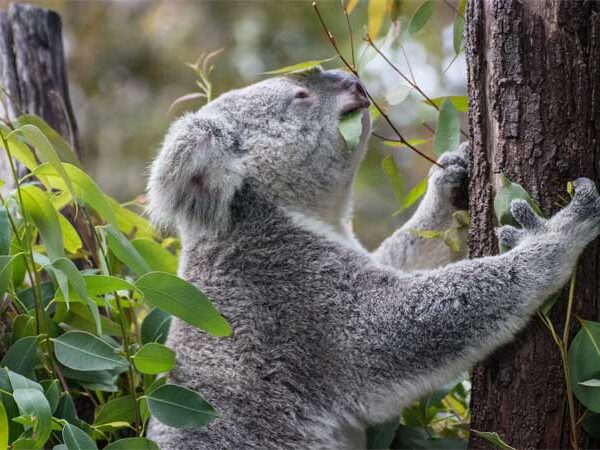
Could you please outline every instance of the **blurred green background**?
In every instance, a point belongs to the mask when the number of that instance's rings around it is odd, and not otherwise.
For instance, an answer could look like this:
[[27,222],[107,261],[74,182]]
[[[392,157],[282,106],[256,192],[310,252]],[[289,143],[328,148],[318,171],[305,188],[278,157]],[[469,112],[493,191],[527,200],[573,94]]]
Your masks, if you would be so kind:
[[[121,1],[34,1],[29,3],[55,10],[61,14],[73,105],[80,127],[86,165],[106,192],[125,202],[143,191],[148,166],[169,124],[182,109],[169,113],[169,107],[175,99],[194,90],[195,75],[184,63],[196,61],[200,54],[221,48],[225,50],[216,61],[212,78],[216,94],[260,80],[263,72],[306,60],[323,59],[334,55],[308,0],[190,1],[176,0],[154,1],[125,0]],[[407,21],[421,1],[399,1],[401,16],[398,26],[391,26],[386,17],[376,42],[384,46],[387,55],[431,97],[443,95],[464,95],[466,82],[464,55],[455,56],[452,43],[452,26],[457,0],[439,0],[431,21],[414,37],[404,32]],[[372,138],[368,155],[357,180],[355,200],[355,230],[362,242],[371,249],[407,219],[410,211],[391,217],[399,207],[379,164],[384,155],[393,154],[408,189],[426,175],[430,164],[405,148],[391,148]],[[435,128],[436,111],[423,103],[417,92],[411,92],[405,100],[389,109],[390,115],[408,139],[433,137],[423,123]],[[369,89],[376,97],[383,99],[406,84],[381,58],[375,57],[360,71]],[[319,0],[319,8],[343,50],[349,55],[349,41],[344,17],[338,0]],[[364,47],[362,39],[367,21],[367,7],[362,0],[350,16],[358,56]],[[389,137],[395,136],[379,121],[374,130]],[[420,147],[432,156],[431,142]],[[339,61],[331,61],[326,68],[340,67]],[[373,56],[367,51],[363,63]],[[196,109],[201,103],[187,105]]]

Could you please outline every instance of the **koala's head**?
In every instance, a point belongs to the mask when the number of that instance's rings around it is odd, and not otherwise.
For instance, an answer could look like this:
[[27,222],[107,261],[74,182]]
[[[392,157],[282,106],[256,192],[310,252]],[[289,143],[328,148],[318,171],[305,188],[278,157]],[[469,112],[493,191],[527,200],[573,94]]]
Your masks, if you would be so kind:
[[[246,182],[261,194],[288,209],[310,213],[336,226],[347,212],[354,174],[364,154],[371,123],[366,109],[370,103],[358,79],[349,73],[337,70],[325,71],[317,68],[310,71],[273,78],[223,95],[194,113],[186,114],[172,125],[152,166],[148,187],[150,213],[155,222],[164,226],[176,225],[180,230],[202,228],[218,232],[227,229],[231,202],[236,192]],[[340,118],[361,108],[363,131],[357,148],[349,148],[339,130]]]

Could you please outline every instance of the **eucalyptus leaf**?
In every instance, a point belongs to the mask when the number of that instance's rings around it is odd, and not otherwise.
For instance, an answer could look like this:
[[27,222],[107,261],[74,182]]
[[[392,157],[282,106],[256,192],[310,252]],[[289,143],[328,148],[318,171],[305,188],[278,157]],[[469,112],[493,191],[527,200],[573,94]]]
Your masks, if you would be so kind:
[[177,272],[178,262],[177,257],[163,247],[153,239],[143,238],[138,238],[131,241],[133,246],[143,258],[149,266],[151,270],[167,272],[175,274]]
[[597,379],[600,372],[600,323],[592,321],[580,320],[581,328],[571,343],[568,354],[568,360],[570,371],[573,392],[581,404],[588,408],[593,412],[600,413],[600,389],[596,386],[589,384],[590,380]]
[[514,219],[510,210],[510,207],[513,200],[520,199],[525,200],[532,208],[537,213],[541,215],[541,212],[539,207],[533,200],[527,191],[520,185],[509,180],[508,178],[501,174],[501,186],[497,191],[494,200],[494,208],[495,214],[500,225],[509,225],[518,226],[518,223]]
[[425,26],[432,16],[435,9],[436,4],[436,0],[427,0],[419,6],[415,12],[410,20],[408,27],[409,34],[413,35],[417,33]]
[[389,156],[384,157],[381,163],[381,167],[389,182],[392,188],[395,197],[398,203],[402,203],[404,192],[405,187],[400,173],[392,155],[387,155]]
[[497,432],[486,432],[471,430],[474,434],[483,439],[484,439],[493,444],[498,448],[504,450],[517,450],[513,447],[512,447],[501,439]]
[[458,146],[460,141],[460,118],[457,110],[449,99],[445,99],[442,103],[439,112],[435,136],[434,145],[435,153],[439,156],[446,152],[455,150]]
[[362,110],[358,110],[353,112],[346,114],[340,119],[339,130],[346,143],[348,151],[353,152],[358,145],[363,131],[362,118]]
[[200,427],[214,420],[217,416],[213,408],[197,393],[187,388],[171,384],[167,384],[160,387],[147,395],[148,406],[152,415],[161,422],[169,426],[177,428]]
[[11,346],[0,363],[0,365],[6,367],[14,372],[29,378],[35,378],[34,368],[41,363],[41,358],[38,349],[37,336],[28,336],[20,339]]
[[[442,103],[445,99],[449,99],[457,110],[460,112],[468,112],[468,96],[446,96],[444,97],[438,97],[430,99],[432,103],[438,107],[441,107]],[[430,100],[423,100],[422,103],[431,106]]]
[[332,61],[334,59],[338,57],[336,56],[330,58],[319,60],[310,60],[287,66],[277,69],[262,73],[268,75],[278,75],[290,73],[296,73],[301,72],[308,71],[326,62]]
[[127,238],[119,231],[111,225],[108,225],[102,228],[106,233],[106,237],[108,245],[112,253],[123,263],[137,274],[142,275],[152,270],[144,259]]
[[205,294],[192,284],[174,275],[162,272],[151,272],[137,279],[136,287],[142,292],[147,303],[179,318],[190,324],[215,336],[231,336],[231,329],[225,320],[212,304]]
[[72,193],[73,197],[79,199],[88,205],[97,212],[99,216],[114,227],[118,226],[117,218],[110,204],[101,190],[92,178],[81,169],[71,164],[63,163],[60,172],[54,165],[44,164],[36,168],[33,173],[38,176],[47,181],[48,187],[64,191],[69,189],[69,184],[67,184],[61,174],[61,171],[67,176],[71,183]]
[[94,371],[117,368],[127,366],[127,361],[122,357],[116,354],[113,348],[99,338],[89,333],[80,331],[70,331],[54,339],[54,344],[56,357],[61,364],[73,369],[83,371]]
[[9,438],[10,432],[7,411],[0,397],[0,450],[7,450],[8,448]]
[[134,437],[132,438],[126,438],[116,441],[104,448],[104,450],[160,450],[156,443],[146,438],[138,437]]
[[34,448],[38,448],[44,445],[51,433],[51,418],[52,416],[50,406],[43,393],[36,389],[30,388],[20,389],[13,390],[13,397],[18,407],[21,414],[35,417],[32,436],[27,440]]
[[132,357],[134,365],[139,372],[146,374],[158,374],[170,371],[176,365],[176,355],[174,351],[163,345],[156,343],[149,343],[142,346]]
[[127,395],[127,396],[120,397],[110,400],[97,408],[94,423],[94,427],[102,427],[107,424],[114,422],[124,422],[130,424],[134,422],[134,412],[133,414],[134,403],[131,396]]
[[97,447],[94,441],[82,430],[74,425],[67,423],[62,431],[62,436],[64,443],[68,450],[97,450]]
[[166,341],[170,327],[172,316],[158,308],[153,308],[144,319],[141,326],[141,335],[142,343],[145,344],[153,342],[164,344]]

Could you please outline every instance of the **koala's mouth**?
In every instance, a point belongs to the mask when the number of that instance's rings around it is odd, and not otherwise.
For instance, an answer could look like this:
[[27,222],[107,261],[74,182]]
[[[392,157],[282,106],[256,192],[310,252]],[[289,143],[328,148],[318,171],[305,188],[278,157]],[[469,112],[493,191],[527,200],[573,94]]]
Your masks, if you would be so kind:
[[368,108],[371,104],[370,100],[365,90],[360,82],[353,82],[348,89],[348,90],[351,95],[349,102],[343,107],[339,117],[344,117],[349,115],[364,108]]

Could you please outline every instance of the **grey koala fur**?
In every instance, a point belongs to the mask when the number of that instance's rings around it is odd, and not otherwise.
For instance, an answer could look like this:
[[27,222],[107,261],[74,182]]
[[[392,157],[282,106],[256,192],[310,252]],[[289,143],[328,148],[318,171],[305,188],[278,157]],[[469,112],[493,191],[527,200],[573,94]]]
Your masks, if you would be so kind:
[[194,283],[210,297],[235,330],[231,338],[214,338],[176,319],[167,342],[178,354],[178,362],[169,379],[199,391],[217,410],[219,418],[203,428],[178,430],[153,421],[148,434],[163,449],[350,449],[366,447],[365,426],[391,419],[402,407],[456,376],[509,340],[523,327],[545,298],[565,284],[582,249],[599,234],[600,202],[595,186],[588,179],[577,180],[571,204],[547,221],[537,216],[525,202],[514,201],[511,209],[522,228],[503,227],[497,231],[500,241],[514,248],[499,256],[464,261],[438,240],[419,239],[409,229],[447,229],[466,180],[466,146],[439,159],[445,168],[432,168],[427,193],[413,218],[371,254],[360,246],[350,228],[352,181],[365,152],[370,125],[367,111],[363,111],[363,133],[357,149],[348,149],[338,130],[340,114],[364,106],[354,78],[341,72],[316,69],[307,73],[274,78],[227,94],[174,123],[152,168],[149,184],[150,212],[157,224],[177,227],[183,241],[180,275]]

